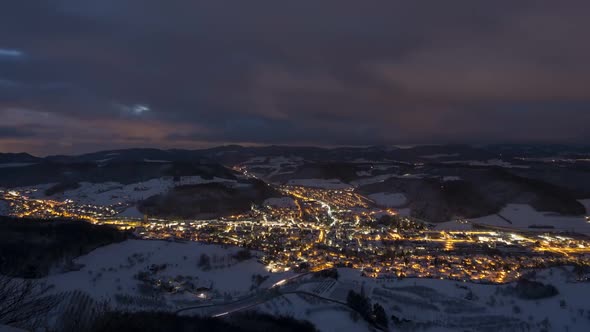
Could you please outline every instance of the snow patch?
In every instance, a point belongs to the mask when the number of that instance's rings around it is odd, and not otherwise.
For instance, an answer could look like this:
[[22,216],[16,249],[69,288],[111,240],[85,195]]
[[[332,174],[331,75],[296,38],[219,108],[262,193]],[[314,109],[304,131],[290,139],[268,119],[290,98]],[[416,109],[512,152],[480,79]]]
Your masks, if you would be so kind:
[[147,163],[171,163],[171,161],[165,160],[157,160],[147,159],[142,160]]
[[[146,271],[150,266],[166,264],[166,268],[157,274],[163,280],[180,276],[191,276],[195,282],[223,293],[242,295],[249,292],[252,285],[252,274],[270,275],[265,266],[252,259],[242,262],[231,261],[231,257],[241,248],[234,247],[226,248],[219,245],[208,245],[195,242],[180,243],[176,242],[141,240],[128,240],[123,242],[99,248],[84,256],[75,259],[75,263],[83,266],[80,270],[51,275],[45,278],[48,284],[55,286],[54,292],[81,290],[98,300],[108,299],[113,300],[116,294],[126,294],[132,296],[138,296],[138,285],[140,281],[135,277],[139,272]],[[206,270],[198,267],[198,260],[202,253],[208,255],[214,268]],[[274,275],[280,278],[281,274]]]
[[136,206],[130,206],[125,210],[117,215],[117,216],[121,217],[132,218],[143,218],[144,215],[138,210]]
[[[102,206],[114,205],[120,203],[131,204],[148,198],[152,196],[165,193],[176,186],[185,185],[193,185],[211,183],[222,183],[235,187],[249,184],[242,184],[232,179],[227,179],[215,177],[211,179],[204,179],[199,176],[183,176],[177,181],[173,181],[172,177],[155,178],[142,182],[125,185],[117,182],[109,182],[97,183],[81,182],[79,188],[70,190],[51,196],[50,198],[61,201],[69,199],[81,204],[104,205]],[[55,184],[44,184],[31,187],[14,188],[16,190],[24,193],[28,196],[34,198],[49,198],[43,194],[49,188]]]
[[5,201],[1,200],[0,201],[0,215],[4,216],[9,214],[9,203]]
[[420,179],[424,178],[428,176],[427,174],[417,173],[414,174],[408,173],[402,175],[396,174],[385,174],[372,177],[368,178],[364,178],[356,180],[350,182],[354,187],[358,187],[371,184],[380,183],[392,178],[409,179]]
[[477,224],[482,224],[531,231],[560,231],[575,232],[590,235],[590,223],[586,221],[584,216],[565,216],[548,212],[539,212],[529,205],[523,204],[509,204],[497,214],[469,220]]
[[24,167],[34,165],[37,163],[2,163],[1,165],[0,163],[0,168],[9,168]]
[[461,179],[461,177],[457,176],[444,176],[442,179],[443,182],[460,181]]
[[295,202],[292,198],[288,197],[282,197],[278,198],[272,197],[274,198],[269,198],[264,201],[263,205],[281,208],[295,208],[296,206]]
[[459,157],[459,153],[447,154],[442,153],[440,154],[425,155],[421,156],[421,158],[432,159],[436,159],[448,157]]
[[590,216],[590,199],[583,199],[578,201],[585,206],[586,210],[588,216]]
[[300,186],[316,188],[331,189],[349,189],[353,187],[348,184],[344,183],[338,179],[293,179],[288,181],[287,185]]
[[379,205],[387,207],[398,207],[402,206],[406,204],[407,200],[406,196],[402,193],[391,193],[382,192],[378,193],[375,193],[367,196],[373,200]]
[[524,168],[522,169],[530,168],[530,166],[524,165],[515,165],[505,161],[498,159],[490,159],[486,161],[471,160],[449,161],[442,162],[445,164],[466,164],[470,166],[493,166],[507,168]]

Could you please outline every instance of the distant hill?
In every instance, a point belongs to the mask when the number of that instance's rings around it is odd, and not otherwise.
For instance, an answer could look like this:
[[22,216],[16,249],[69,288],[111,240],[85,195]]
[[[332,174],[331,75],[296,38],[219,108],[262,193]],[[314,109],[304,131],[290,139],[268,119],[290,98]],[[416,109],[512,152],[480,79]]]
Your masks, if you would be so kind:
[[[444,221],[454,217],[474,217],[498,212],[507,203],[529,204],[540,210],[570,215],[584,214],[583,208],[577,200],[590,198],[590,147],[571,145],[498,145],[476,146],[456,145],[427,145],[404,148],[383,146],[324,148],[318,147],[276,146],[248,147],[233,145],[197,150],[168,149],[130,149],[103,151],[73,156],[52,156],[40,158],[25,154],[0,154],[0,187],[28,186],[46,183],[57,183],[49,191],[57,193],[65,188],[76,188],[80,182],[134,184],[161,177],[199,176],[204,179],[215,178],[246,181],[229,167],[237,165],[247,168],[248,172],[267,182],[285,184],[293,180],[337,180],[354,186],[364,193],[403,193],[408,199],[407,205],[414,215],[433,221]],[[192,217],[199,215],[217,216],[247,209],[249,205],[269,196],[267,192],[254,192],[239,188],[231,188],[218,184],[179,187],[140,202],[139,208],[150,215]],[[446,177],[456,181],[445,182]]]
[[[395,192],[405,194],[408,200],[408,206],[414,216],[434,222],[444,222],[458,217],[469,218],[481,217],[499,212],[506,204],[513,203],[528,204],[540,211],[548,211],[568,215],[581,215],[585,214],[585,209],[571,190],[544,181],[520,176],[509,170],[498,168],[451,168],[442,170],[438,169],[426,171],[433,175],[441,174],[441,177],[430,177],[413,179],[393,178],[376,183],[369,184],[359,187],[360,191],[366,194],[381,192]],[[441,181],[444,175],[461,175],[457,180],[449,181]]]
[[150,197],[143,201],[138,207],[141,212],[151,216],[189,219],[196,218],[210,218],[221,217],[248,211],[252,204],[260,204],[269,197],[281,197],[280,193],[268,186],[264,182],[257,180],[252,180],[249,185],[241,185],[237,187],[229,187],[220,183],[215,183],[181,186],[175,188],[167,193]]
[[0,165],[4,164],[21,163],[33,163],[40,162],[44,159],[37,157],[36,157],[26,153],[0,153]]
[[177,162],[206,162],[199,150],[166,150],[145,148],[143,149],[135,149],[113,150],[103,151],[73,156],[67,156],[59,155],[46,157],[45,160],[57,163],[83,163],[92,162],[104,164],[114,163],[137,162],[152,162],[156,163]]

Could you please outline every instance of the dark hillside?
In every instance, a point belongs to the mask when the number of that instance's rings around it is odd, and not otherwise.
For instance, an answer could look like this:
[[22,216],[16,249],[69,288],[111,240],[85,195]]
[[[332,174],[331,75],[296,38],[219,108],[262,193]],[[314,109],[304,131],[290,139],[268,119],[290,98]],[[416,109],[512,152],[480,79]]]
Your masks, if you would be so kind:
[[248,186],[232,188],[220,183],[214,183],[195,185],[179,186],[165,194],[153,196],[143,201],[138,207],[141,212],[151,216],[187,219],[200,218],[210,218],[226,216],[247,211],[250,209],[252,204],[259,204],[269,197],[279,197],[281,194],[261,181],[255,180]]
[[257,332],[261,331],[286,332],[316,332],[317,330],[312,324],[306,321],[301,321],[287,317],[277,317],[263,314],[253,313],[237,314],[227,319],[181,316],[177,316],[170,313],[146,312],[139,312],[137,313],[110,313],[98,320],[90,331],[95,332],[119,331],[136,332],[199,331],[232,332]]
[[[408,199],[408,205],[411,209],[414,216],[433,222],[441,222],[450,220],[454,218],[475,218],[499,212],[506,204],[513,203],[528,204],[540,211],[554,212],[566,215],[581,215],[585,213],[585,207],[578,202],[571,190],[539,180],[520,176],[502,168],[490,168],[466,167],[464,168],[446,168],[442,175],[460,175],[461,180],[444,182],[435,177],[420,179],[408,179],[392,178],[380,183],[370,184],[360,188],[361,192],[368,194],[378,192],[395,192],[404,193]],[[438,174],[440,169],[431,173]]]
[[69,261],[79,256],[84,255],[99,247],[124,240],[130,235],[108,226],[95,225],[81,221],[57,220],[50,221],[12,218],[0,216],[0,274],[24,277],[41,277],[46,275],[52,267]]
[[233,171],[218,164],[212,163],[188,162],[174,162],[168,163],[129,161],[104,164],[92,162],[61,163],[51,162],[46,162],[24,167],[15,167],[7,169],[0,169],[0,187],[25,186],[46,183],[65,183],[88,182],[98,183],[103,182],[119,182],[123,184],[130,184],[164,176],[201,176],[207,179],[215,177],[232,179],[236,177]]

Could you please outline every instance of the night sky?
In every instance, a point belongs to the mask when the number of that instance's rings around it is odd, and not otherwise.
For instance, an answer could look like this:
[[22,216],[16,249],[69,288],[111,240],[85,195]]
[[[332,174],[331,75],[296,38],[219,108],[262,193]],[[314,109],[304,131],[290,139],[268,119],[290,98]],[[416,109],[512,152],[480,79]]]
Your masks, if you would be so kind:
[[4,0],[0,9],[0,152],[26,151],[39,155],[82,152],[129,147],[196,148],[223,144],[356,145],[391,144],[528,142],[583,143],[590,140],[590,0],[473,1],[313,0],[282,1],[170,0]]

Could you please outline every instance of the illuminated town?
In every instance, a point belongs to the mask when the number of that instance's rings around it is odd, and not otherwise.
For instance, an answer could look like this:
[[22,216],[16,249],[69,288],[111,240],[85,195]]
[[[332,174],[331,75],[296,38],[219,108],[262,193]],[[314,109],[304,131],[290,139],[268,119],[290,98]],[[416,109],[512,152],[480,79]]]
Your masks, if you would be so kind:
[[131,230],[140,238],[151,239],[186,240],[246,247],[259,253],[259,258],[270,271],[317,271],[334,267],[350,267],[362,271],[364,276],[376,278],[404,278],[408,277],[435,278],[487,283],[504,283],[516,280],[530,269],[572,264],[590,265],[590,241],[581,235],[537,232],[520,232],[473,224],[466,220],[461,220],[471,229],[458,231],[437,230],[435,225],[414,218],[397,215],[395,210],[379,208],[369,199],[351,190],[320,189],[297,186],[279,186],[275,188],[284,194],[282,205],[253,206],[248,213],[210,220],[167,220],[155,218],[121,218],[116,215],[127,207],[122,202],[113,206],[97,206],[66,200],[62,202],[29,198],[30,191],[2,191],[2,199],[9,202],[11,214],[18,217],[83,219],[93,223],[114,225],[120,229]]

